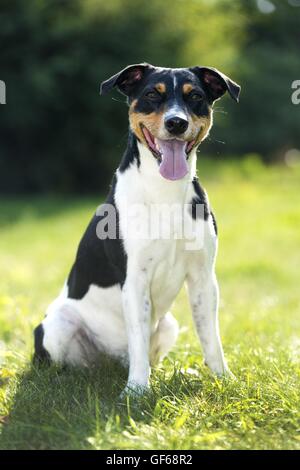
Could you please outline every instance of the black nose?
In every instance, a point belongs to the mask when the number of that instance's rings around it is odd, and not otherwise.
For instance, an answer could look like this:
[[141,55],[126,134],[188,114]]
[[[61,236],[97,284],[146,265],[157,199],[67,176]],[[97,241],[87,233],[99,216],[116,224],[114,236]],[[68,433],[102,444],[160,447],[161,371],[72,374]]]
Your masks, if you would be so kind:
[[174,135],[178,135],[184,133],[188,127],[188,121],[184,119],[177,116],[173,116],[165,120],[165,126],[169,133]]

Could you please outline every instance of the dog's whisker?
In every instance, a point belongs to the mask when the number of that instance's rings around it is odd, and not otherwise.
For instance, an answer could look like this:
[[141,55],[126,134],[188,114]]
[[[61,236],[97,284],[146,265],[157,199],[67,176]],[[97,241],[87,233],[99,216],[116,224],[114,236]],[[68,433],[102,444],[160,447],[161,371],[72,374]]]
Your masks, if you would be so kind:
[[113,97],[111,99],[114,101],[124,104],[127,104],[126,100],[123,100],[117,99]]

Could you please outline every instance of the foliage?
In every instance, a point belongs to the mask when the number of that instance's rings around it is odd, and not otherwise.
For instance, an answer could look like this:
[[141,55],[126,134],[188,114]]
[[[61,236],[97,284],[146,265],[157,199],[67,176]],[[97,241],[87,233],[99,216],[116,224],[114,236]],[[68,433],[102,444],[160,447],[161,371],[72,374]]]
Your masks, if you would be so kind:
[[300,79],[299,32],[300,10],[300,4],[293,8],[287,0],[273,0],[273,4],[276,8],[272,14],[261,14],[256,7],[255,2],[241,2],[244,16],[248,18],[246,25],[246,35],[247,39],[244,44],[243,51],[237,63],[237,74],[242,85],[243,89],[240,106],[228,105],[228,113],[223,120],[223,128],[219,133],[220,139],[228,142],[228,146],[231,152],[258,152],[264,155],[266,160],[271,161],[282,159],[288,150],[294,148],[300,148],[299,128],[300,112],[300,106],[292,103],[291,96],[293,91],[291,86],[294,81]]
[[[1,75],[7,86],[7,104],[1,107],[0,124],[0,191],[13,193],[47,191],[63,192],[78,191],[89,192],[106,188],[126,144],[127,122],[127,109],[124,97],[116,94],[113,102],[111,96],[101,99],[98,94],[100,82],[130,63],[147,61],[158,65],[171,66],[193,65],[203,61],[209,64],[211,60],[229,70],[234,61],[236,51],[235,42],[241,31],[233,27],[238,18],[238,9],[227,0],[222,0],[219,6],[205,0],[186,2],[182,0],[154,0],[146,3],[142,0],[76,0],[68,1],[54,0],[25,2],[21,0],[5,0],[1,2],[0,19]],[[222,42],[222,35],[227,37],[226,42]],[[218,53],[214,41],[218,40]],[[228,11],[224,14],[225,5]]]
[[215,104],[215,123],[209,139],[203,144],[202,151],[209,155],[253,152],[262,154],[266,160],[282,159],[289,148],[300,148],[299,125],[299,107],[291,103],[291,83],[299,78],[299,24],[300,8],[293,7],[287,0],[272,0],[276,8],[271,14],[264,14],[258,9],[256,1],[206,0],[109,0],[30,0],[1,0],[0,12],[1,79],[6,82],[7,104],[1,106],[0,121],[0,193],[49,192],[101,192],[106,189],[126,144],[127,122],[127,108],[124,97],[118,94],[100,98],[98,93],[100,82],[130,63],[147,61],[156,65],[173,66],[187,66],[199,64],[215,66],[242,84],[241,104],[237,105],[227,98]]

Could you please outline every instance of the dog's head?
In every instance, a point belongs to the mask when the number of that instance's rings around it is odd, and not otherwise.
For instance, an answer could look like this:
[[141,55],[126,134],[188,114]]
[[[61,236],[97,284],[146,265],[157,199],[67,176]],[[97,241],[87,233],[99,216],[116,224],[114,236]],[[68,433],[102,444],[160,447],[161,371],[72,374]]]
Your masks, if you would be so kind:
[[207,135],[212,124],[212,106],[215,100],[219,99],[227,91],[234,100],[238,101],[240,90],[240,86],[222,73],[213,68],[199,66],[188,68],[175,69],[156,67],[149,64],[135,64],[127,67],[101,84],[100,94],[107,94],[114,86],[128,97],[130,126],[139,141],[149,149],[158,162],[161,175],[170,180],[176,180],[184,177],[188,171],[187,161],[192,150],[196,148]]

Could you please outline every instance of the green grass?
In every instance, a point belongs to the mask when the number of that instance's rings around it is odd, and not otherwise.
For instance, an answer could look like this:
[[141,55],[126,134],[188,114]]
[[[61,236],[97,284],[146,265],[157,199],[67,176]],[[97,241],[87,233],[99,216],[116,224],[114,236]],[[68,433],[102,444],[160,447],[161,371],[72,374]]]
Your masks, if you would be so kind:
[[300,249],[300,169],[277,166],[266,168],[257,160],[249,158],[240,162],[201,162],[200,155],[199,174],[207,189],[218,220],[220,240],[217,268],[221,291],[220,323],[225,352],[231,369],[237,377],[236,381],[216,380],[205,367],[193,327],[185,293],[180,293],[173,310],[181,325],[181,333],[176,348],[153,373],[151,379],[151,391],[139,401],[118,402],[118,396],[127,376],[117,365],[110,369],[105,361],[101,367],[88,370],[49,368],[33,368],[30,362],[32,351],[32,330],[42,319],[46,306],[58,292],[68,272],[80,237],[98,201],[94,199],[32,198],[1,201],[0,206],[0,336],[1,340],[0,405],[0,448],[5,449],[300,449],[300,309],[299,284]]

